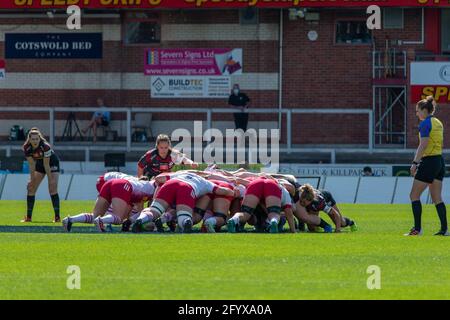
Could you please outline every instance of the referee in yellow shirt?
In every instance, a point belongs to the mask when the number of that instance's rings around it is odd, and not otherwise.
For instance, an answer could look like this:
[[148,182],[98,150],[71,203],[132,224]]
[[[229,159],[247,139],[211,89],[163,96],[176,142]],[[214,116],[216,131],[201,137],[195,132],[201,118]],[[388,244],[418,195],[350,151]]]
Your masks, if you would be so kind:
[[428,186],[432,200],[435,205],[441,224],[441,230],[434,235],[449,236],[446,214],[446,208],[441,196],[442,190],[442,183],[445,173],[445,164],[442,156],[443,140],[443,124],[434,115],[436,104],[432,96],[428,96],[427,98],[419,101],[416,106],[416,114],[421,121],[419,125],[419,134],[420,142],[410,169],[411,175],[415,177],[410,195],[414,217],[414,226],[407,235],[413,236],[422,235],[422,229],[421,224],[422,206],[419,197]]

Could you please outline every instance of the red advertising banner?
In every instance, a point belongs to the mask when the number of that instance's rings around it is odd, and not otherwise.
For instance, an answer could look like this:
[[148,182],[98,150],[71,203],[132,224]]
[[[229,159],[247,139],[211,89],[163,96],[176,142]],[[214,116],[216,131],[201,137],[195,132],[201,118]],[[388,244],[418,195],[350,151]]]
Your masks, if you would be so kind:
[[47,9],[50,8],[65,8],[71,5],[77,5],[83,8],[94,8],[98,9],[105,8],[199,8],[238,8],[247,7],[270,8],[309,7],[367,7],[371,5],[398,7],[439,7],[450,6],[450,0],[0,0],[0,9],[16,9],[39,8]]
[[415,103],[422,99],[423,99],[430,95],[434,97],[437,103],[444,104],[450,104],[450,85],[415,85],[410,87],[411,95],[411,103]]

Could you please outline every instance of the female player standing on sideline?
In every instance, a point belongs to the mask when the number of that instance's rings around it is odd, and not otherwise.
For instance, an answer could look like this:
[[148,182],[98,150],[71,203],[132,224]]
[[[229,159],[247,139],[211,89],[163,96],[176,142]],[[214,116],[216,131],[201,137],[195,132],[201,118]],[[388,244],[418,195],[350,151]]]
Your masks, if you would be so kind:
[[166,135],[162,134],[157,137],[155,149],[150,150],[143,155],[139,161],[137,175],[139,177],[146,176],[150,179],[164,172],[170,172],[175,164],[180,164],[189,165],[193,168],[197,168],[198,165],[179,151],[172,149],[170,138]]
[[34,127],[30,129],[26,140],[23,146],[23,151],[29,164],[30,172],[30,180],[27,186],[27,216],[20,222],[31,222],[33,209],[35,201],[35,195],[38,188],[45,176],[47,176],[49,192],[54,210],[55,218],[53,222],[60,222],[60,202],[58,192],[58,181],[60,169],[59,159],[49,144],[45,139],[39,129]]
[[442,188],[442,181],[445,174],[445,164],[442,156],[443,140],[443,124],[434,116],[435,108],[435,102],[432,96],[428,96],[427,98],[419,101],[416,106],[416,115],[421,121],[419,125],[419,134],[420,142],[410,169],[411,175],[414,176],[414,180],[410,196],[414,218],[414,226],[407,235],[412,236],[422,235],[421,221],[422,207],[419,197],[428,186],[432,200],[435,205],[441,224],[441,230],[434,235],[449,236],[447,225],[446,208],[441,196]]

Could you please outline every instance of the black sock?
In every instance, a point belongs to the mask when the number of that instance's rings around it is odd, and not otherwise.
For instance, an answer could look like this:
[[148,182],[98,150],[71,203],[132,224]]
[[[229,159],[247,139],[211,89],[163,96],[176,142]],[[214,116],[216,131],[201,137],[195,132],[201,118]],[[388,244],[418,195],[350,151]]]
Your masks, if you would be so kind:
[[421,202],[420,200],[416,200],[411,203],[414,217],[414,226],[415,230],[420,231],[421,229],[421,223],[422,207]]
[[346,225],[344,227],[352,226],[354,223],[354,221],[346,217],[343,217],[345,221]]
[[322,219],[320,219],[320,223],[319,226],[324,229],[328,226],[330,226],[327,222]]
[[35,196],[32,196],[28,195],[27,198],[27,217],[31,219],[34,206],[35,200]]
[[447,231],[448,225],[447,226],[446,208],[445,204],[442,202],[435,206],[441,223],[441,231]]
[[303,231],[307,230],[305,228],[305,223],[301,221],[299,222],[298,223],[298,227],[299,231]]
[[51,195],[51,199],[55,214],[55,217],[59,217],[60,215],[60,202],[58,192],[57,194]]

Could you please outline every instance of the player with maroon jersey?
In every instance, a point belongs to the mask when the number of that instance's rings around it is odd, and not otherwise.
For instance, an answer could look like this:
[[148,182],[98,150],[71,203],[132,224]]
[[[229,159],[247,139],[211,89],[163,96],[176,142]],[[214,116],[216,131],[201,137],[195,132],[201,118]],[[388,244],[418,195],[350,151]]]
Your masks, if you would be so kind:
[[336,227],[334,232],[341,232],[341,228],[350,227],[350,231],[357,231],[357,224],[352,220],[342,215],[331,193],[326,190],[320,190],[314,189],[310,184],[306,184],[300,187],[300,191],[298,204],[296,208],[301,210],[295,213],[298,219],[303,221],[308,224],[308,228],[312,231],[318,226],[322,227],[325,232],[332,232],[331,226],[319,218],[319,212],[322,211],[326,212],[330,216]]
[[60,168],[59,159],[48,142],[47,142],[38,128],[31,128],[27,136],[27,139],[23,146],[23,152],[29,164],[30,172],[30,180],[27,186],[27,214],[21,222],[32,222],[32,214],[35,201],[35,195],[39,186],[43,179],[47,176],[49,193],[52,201],[55,217],[53,222],[60,222],[60,202],[58,192],[58,183]]
[[172,148],[170,138],[166,135],[161,134],[157,137],[155,149],[150,150],[141,157],[138,163],[137,177],[147,176],[150,179],[158,175],[158,174],[171,171],[174,165],[179,164],[188,165],[195,169],[198,165],[187,157],[182,153]]

